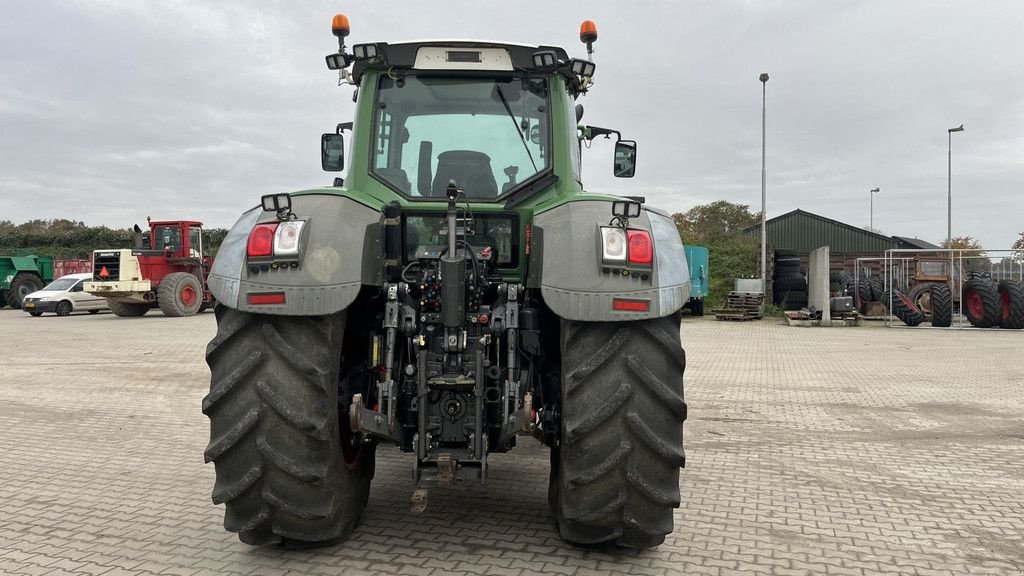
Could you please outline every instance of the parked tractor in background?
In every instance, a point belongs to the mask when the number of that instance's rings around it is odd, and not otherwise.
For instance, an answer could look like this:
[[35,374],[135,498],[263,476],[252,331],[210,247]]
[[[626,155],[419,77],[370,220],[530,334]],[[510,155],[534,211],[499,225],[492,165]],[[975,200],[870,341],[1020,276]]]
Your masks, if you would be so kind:
[[685,307],[689,309],[693,316],[704,316],[705,300],[709,293],[709,249],[705,247],[686,245],[684,248],[691,281],[691,292]]
[[[243,213],[222,243],[208,281],[215,296],[218,333],[206,349],[212,384],[202,406],[212,425],[205,459],[216,466],[212,502],[225,505],[224,527],[245,542],[323,545],[348,538],[368,502],[377,443],[384,442],[411,454],[414,510],[427,506],[427,488],[487,481],[490,454],[510,451],[522,437],[531,437],[550,448],[549,504],[563,540],[580,544],[612,543],[630,547],[658,546],[673,529],[673,509],[680,505],[679,470],[685,460],[682,441],[685,410],[679,312],[691,293],[685,253],[672,217],[639,198],[587,193],[581,185],[581,142],[615,135],[613,175],[633,177],[637,147],[614,130],[579,125],[584,111],[575,101],[593,85],[594,61],[569,57],[563,48],[474,41],[375,42],[345,48],[349,20],[338,14],[332,28],[339,41],[339,52],[327,55],[327,66],[357,88],[355,120],[322,137],[322,165],[329,172],[343,169],[343,131],[351,129],[349,172],[330,187],[264,196],[260,205]],[[504,459],[525,484],[542,482],[530,470]],[[579,36],[589,48],[597,38],[596,26],[587,20]],[[518,506],[515,494],[502,494],[503,505]]]
[[132,249],[96,250],[93,254],[93,280],[84,284],[84,291],[107,298],[111,311],[121,317],[135,317],[144,315],[152,308],[159,307],[167,317],[190,316],[202,311],[214,302],[207,285],[207,277],[213,260],[205,255],[202,238],[202,223],[197,221],[151,221],[147,219],[150,230],[144,231],[135,226],[136,247]]
[[0,256],[0,308],[7,306],[14,308],[20,308],[24,299],[28,294],[38,291],[54,280],[53,265],[53,259],[49,257],[42,257],[31,255],[18,255],[16,256]]

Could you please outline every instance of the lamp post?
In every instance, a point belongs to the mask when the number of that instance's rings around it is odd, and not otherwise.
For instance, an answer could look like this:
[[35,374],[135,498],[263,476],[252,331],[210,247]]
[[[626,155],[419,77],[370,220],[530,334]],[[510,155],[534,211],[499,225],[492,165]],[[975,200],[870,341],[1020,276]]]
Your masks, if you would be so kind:
[[761,280],[762,292],[766,293],[767,289],[766,276],[767,263],[766,256],[766,172],[765,167],[766,151],[766,84],[770,76],[766,73],[761,73],[759,79],[762,84],[762,157],[761,190],[762,194],[761,215]]
[[948,174],[947,181],[948,185],[947,196],[947,248],[952,249],[951,216],[951,139],[952,133],[965,131],[962,123],[959,127],[948,129]]
[[873,218],[873,198],[874,194],[879,192],[881,190],[877,187],[869,190],[870,202],[870,222],[869,229],[874,233]]

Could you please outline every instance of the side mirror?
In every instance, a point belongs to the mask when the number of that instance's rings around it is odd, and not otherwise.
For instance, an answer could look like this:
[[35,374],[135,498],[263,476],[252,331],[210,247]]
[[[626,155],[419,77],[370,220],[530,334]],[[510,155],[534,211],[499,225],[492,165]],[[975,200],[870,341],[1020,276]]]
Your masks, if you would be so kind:
[[326,133],[322,135],[321,142],[322,170],[326,171],[337,172],[344,170],[344,142],[342,134],[332,133]]
[[636,141],[620,140],[615,143],[613,173],[615,177],[620,177],[629,178],[633,177],[635,172],[636,152]]

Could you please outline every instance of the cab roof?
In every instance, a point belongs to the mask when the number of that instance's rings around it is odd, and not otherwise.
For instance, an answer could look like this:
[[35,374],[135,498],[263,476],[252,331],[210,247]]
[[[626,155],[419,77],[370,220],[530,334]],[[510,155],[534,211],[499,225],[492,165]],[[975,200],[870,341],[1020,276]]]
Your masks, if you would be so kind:
[[[417,40],[391,43],[383,42],[369,43],[376,47],[377,58],[356,60],[352,67],[353,82],[358,83],[366,70],[398,71],[404,69],[413,69],[417,59],[417,55],[421,48],[457,48],[461,52],[471,52],[473,48],[484,49],[501,49],[507,51],[513,70],[524,72],[547,73],[555,72],[562,73],[569,79],[573,78],[569,70],[542,70],[535,67],[532,54],[539,51],[553,51],[557,59],[567,63],[570,59],[564,48],[553,46],[521,44],[481,40]],[[467,66],[461,70],[483,70],[480,66]],[[448,66],[446,70],[459,70],[458,66]]]

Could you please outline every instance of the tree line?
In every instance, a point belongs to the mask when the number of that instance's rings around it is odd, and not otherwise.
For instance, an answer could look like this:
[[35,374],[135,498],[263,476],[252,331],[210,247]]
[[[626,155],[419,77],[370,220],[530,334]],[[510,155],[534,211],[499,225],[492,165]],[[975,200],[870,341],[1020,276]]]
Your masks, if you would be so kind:
[[[87,226],[84,222],[65,219],[37,219],[20,224],[16,224],[10,221],[0,221],[0,255],[5,256],[9,255],[28,254],[40,256],[50,256],[56,259],[90,259],[94,249],[107,249],[132,248],[134,244],[134,231],[129,228],[119,228],[115,229],[104,226]],[[209,255],[214,255],[227,232],[225,228],[204,229],[204,246]]]

